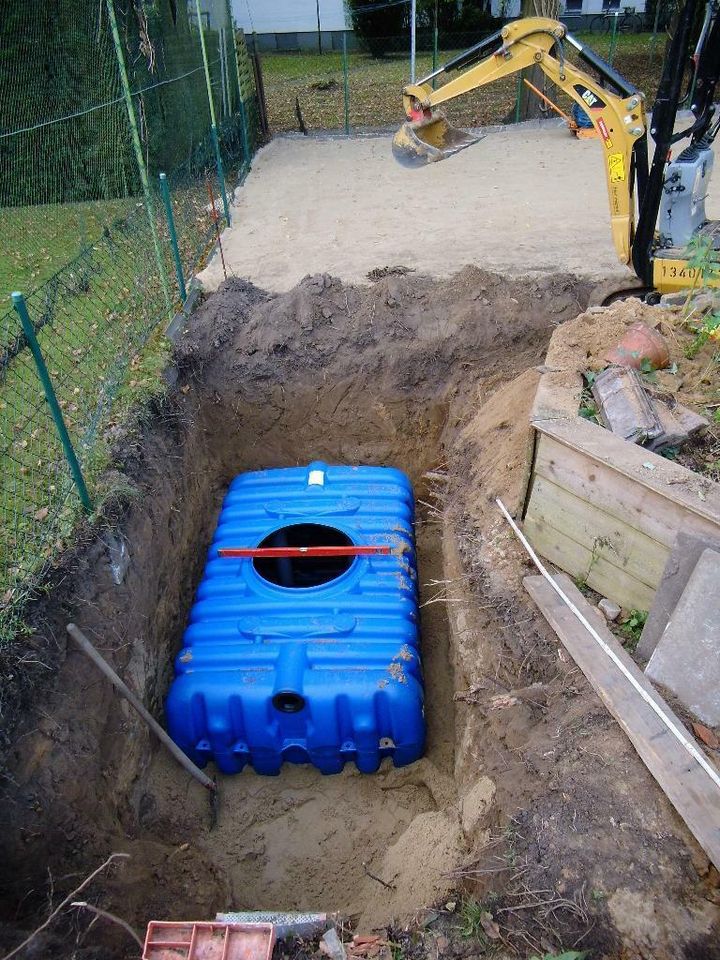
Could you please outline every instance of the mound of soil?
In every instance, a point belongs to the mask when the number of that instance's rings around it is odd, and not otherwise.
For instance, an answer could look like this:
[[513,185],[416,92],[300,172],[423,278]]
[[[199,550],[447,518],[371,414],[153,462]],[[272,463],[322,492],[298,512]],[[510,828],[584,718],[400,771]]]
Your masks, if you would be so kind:
[[[142,929],[148,919],[211,919],[217,911],[251,909],[339,910],[357,930],[377,929],[438,902],[433,922],[443,934],[421,933],[407,956],[478,955],[488,946],[484,939],[461,940],[459,915],[474,898],[492,909],[503,951],[515,957],[578,944],[599,957],[718,957],[717,878],[630,747],[520,589],[527,562],[497,513],[495,495],[516,509],[522,496],[528,419],[537,375],[552,329],[585,309],[589,290],[571,275],[514,282],[471,268],[446,281],[390,274],[371,287],[347,288],[329,276],[314,276],[277,298],[233,279],[192,315],[176,346],[175,385],[139,439],[125,438],[116,468],[134,490],[115,532],[128,542],[132,564],[121,586],[113,583],[103,540],[94,540],[60,570],[50,593],[30,609],[33,658],[46,664],[11,721],[4,713],[7,754],[0,809],[4,822],[1,864],[3,943],[12,944],[114,849],[131,854],[127,866],[101,875],[81,896]],[[412,767],[326,777],[309,768],[288,766],[277,779],[247,773],[222,780],[217,823],[213,825],[205,793],[152,742],[145,727],[63,637],[66,621],[76,621],[160,719],[172,666],[224,490],[232,476],[247,470],[312,461],[393,464],[408,472],[415,486],[428,732],[427,756]],[[53,926],[52,956],[137,956],[124,930],[75,913]]]

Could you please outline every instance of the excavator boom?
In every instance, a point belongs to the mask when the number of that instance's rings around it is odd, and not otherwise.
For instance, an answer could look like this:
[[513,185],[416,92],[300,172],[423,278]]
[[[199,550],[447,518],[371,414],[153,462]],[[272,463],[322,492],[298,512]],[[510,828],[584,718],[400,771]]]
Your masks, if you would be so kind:
[[[645,286],[664,292],[702,283],[720,287],[720,222],[706,220],[705,203],[713,162],[712,145],[720,130],[714,96],[720,79],[720,0],[706,0],[705,15],[692,58],[689,54],[696,29],[698,0],[685,0],[674,28],[652,114],[651,133],[656,145],[649,165],[644,95],[595,53],[573,37],[559,21],[537,17],[512,22],[453,59],[427,77],[403,90],[403,103],[407,119],[394,138],[393,150],[397,160],[411,167],[441,160],[477,142],[480,137],[452,128],[439,108],[454,98],[533,66],[540,68],[549,79],[573,99],[589,117],[602,145],[613,241],[620,260],[631,265]],[[678,109],[683,99],[682,86],[688,64],[693,65],[687,98],[693,118],[688,128],[677,131]],[[599,76],[599,80],[565,58],[566,44]],[[462,72],[435,90],[433,80],[458,70]],[[670,153],[675,144],[689,138],[689,145],[674,159]]]
[[[631,262],[635,215],[634,189],[636,177],[645,177],[647,170],[646,116],[643,95],[608,64],[568,33],[563,23],[546,18],[527,18],[506,25],[499,31],[458,56],[418,83],[404,88],[403,100],[407,121],[394,137],[393,150],[396,160],[410,167],[445,159],[480,139],[450,126],[438,107],[459,96],[536,65],[589,115],[603,146],[613,240],[620,260],[626,264]],[[604,87],[593,77],[564,58],[564,42],[569,43],[583,60],[594,68],[609,86]],[[462,69],[462,73],[434,91],[431,83],[437,76]]]

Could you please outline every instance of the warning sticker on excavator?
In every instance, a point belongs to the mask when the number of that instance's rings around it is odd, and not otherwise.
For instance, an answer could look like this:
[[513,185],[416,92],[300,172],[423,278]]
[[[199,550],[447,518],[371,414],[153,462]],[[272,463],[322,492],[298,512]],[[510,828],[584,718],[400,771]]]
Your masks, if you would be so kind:
[[610,178],[610,182],[624,182],[626,178],[624,160],[623,154],[619,153],[608,155],[608,162]]
[[613,144],[606,124],[603,118],[601,116],[597,122],[598,128],[605,144],[606,148],[608,149],[612,148]]

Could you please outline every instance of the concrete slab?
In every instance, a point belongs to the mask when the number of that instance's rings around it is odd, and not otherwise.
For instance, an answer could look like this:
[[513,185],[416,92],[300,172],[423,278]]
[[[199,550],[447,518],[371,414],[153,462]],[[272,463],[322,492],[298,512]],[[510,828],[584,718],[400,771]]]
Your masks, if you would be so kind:
[[720,552],[720,541],[682,532],[677,535],[667,562],[636,651],[639,658],[645,662],[649,660],[676,606],[701,555],[705,549],[714,549]]
[[675,609],[650,659],[645,672],[650,679],[666,686],[703,722],[711,726],[720,725],[720,592],[717,587],[720,580],[720,552],[706,548],[702,553]]

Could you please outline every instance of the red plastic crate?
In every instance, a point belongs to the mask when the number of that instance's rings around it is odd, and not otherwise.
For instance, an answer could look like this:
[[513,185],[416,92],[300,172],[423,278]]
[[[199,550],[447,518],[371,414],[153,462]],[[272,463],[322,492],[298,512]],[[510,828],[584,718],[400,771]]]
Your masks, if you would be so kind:
[[273,924],[236,924],[209,922],[190,922],[152,921],[148,924],[142,960],[271,960],[275,939],[275,930]]

